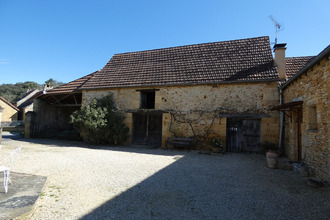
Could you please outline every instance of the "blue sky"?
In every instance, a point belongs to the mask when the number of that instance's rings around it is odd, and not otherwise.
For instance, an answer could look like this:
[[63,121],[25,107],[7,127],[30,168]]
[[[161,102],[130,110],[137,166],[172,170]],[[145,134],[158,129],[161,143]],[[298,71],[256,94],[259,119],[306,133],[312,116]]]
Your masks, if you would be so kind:
[[297,56],[316,55],[329,45],[330,35],[330,0],[276,0],[235,0],[230,1],[216,0],[120,0],[58,0],[54,1],[36,0],[0,0],[0,84],[33,81],[41,84],[50,78],[64,82],[72,81],[102,68],[115,53],[130,52],[185,45],[239,39],[262,36],[269,36],[273,43],[275,38],[275,27],[269,17],[271,14],[282,26],[278,35],[279,43],[287,43],[286,56]]

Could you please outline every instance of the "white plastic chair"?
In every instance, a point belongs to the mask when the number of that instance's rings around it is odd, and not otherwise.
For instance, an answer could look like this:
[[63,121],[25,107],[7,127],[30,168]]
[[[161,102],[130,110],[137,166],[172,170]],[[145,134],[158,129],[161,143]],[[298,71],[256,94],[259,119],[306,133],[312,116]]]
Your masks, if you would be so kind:
[[10,163],[8,167],[4,166],[0,166],[0,172],[3,172],[4,174],[4,185],[5,193],[9,192],[8,191],[8,183],[11,184],[10,174],[11,168],[18,154],[21,150],[22,146],[21,146],[12,151],[10,158]]

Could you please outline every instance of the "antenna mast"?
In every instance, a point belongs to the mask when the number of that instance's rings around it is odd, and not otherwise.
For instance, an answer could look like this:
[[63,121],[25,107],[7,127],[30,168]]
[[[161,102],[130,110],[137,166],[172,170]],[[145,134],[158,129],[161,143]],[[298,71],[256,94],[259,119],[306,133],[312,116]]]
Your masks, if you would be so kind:
[[278,23],[279,22],[275,22],[277,21],[270,15],[269,17],[270,17],[274,24],[276,28],[275,36],[276,34],[275,42],[275,46],[277,43],[277,37],[278,39],[277,34],[281,27]]

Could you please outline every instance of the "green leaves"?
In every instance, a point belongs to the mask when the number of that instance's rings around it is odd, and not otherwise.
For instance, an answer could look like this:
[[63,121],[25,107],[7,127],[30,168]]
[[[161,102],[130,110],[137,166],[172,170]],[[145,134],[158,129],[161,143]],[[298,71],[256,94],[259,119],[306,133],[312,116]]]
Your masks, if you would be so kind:
[[17,101],[23,97],[27,92],[28,90],[41,89],[41,86],[35,82],[27,81],[23,83],[9,84],[4,84],[0,85],[0,95],[8,101],[12,103],[16,102]]
[[71,116],[71,121],[77,131],[78,131],[85,142],[96,144],[120,144],[126,141],[128,137],[128,132],[129,130],[124,122],[125,117],[123,113],[119,112],[116,107],[112,94],[111,94],[100,99],[95,99],[88,105],[83,105],[79,111],[75,111]]

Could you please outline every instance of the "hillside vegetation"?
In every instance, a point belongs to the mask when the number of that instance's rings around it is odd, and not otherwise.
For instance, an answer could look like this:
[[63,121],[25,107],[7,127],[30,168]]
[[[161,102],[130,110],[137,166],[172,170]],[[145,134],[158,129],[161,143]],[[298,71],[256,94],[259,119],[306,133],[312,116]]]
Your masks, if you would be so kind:
[[[43,85],[31,81],[27,81],[25,82],[21,82],[14,84],[1,84],[0,87],[0,96],[1,96],[5,99],[13,104],[22,98],[28,91],[32,90],[37,89],[41,90],[43,87]],[[48,80],[44,83],[53,86],[54,88],[63,84],[65,84],[64,83],[51,79]]]

